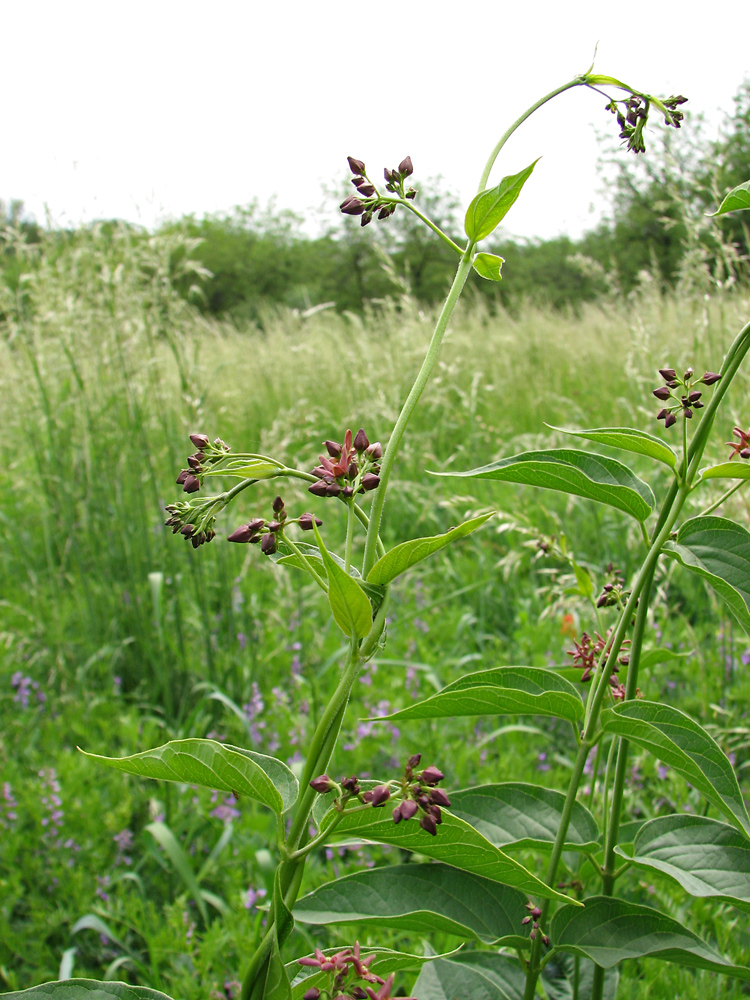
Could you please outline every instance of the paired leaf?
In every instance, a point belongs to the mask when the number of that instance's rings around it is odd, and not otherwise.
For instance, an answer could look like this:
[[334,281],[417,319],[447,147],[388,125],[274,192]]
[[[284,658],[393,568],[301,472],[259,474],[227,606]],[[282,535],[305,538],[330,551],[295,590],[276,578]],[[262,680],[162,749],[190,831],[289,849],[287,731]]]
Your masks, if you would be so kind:
[[[383,587],[363,580],[358,570],[354,565],[350,565],[349,573],[376,606],[381,603],[385,592]],[[326,577],[326,571],[320,551],[317,546],[298,541],[296,547],[306,559],[321,576]],[[306,563],[282,541],[276,554],[269,557],[280,565],[287,565],[307,571]],[[345,572],[345,563],[343,559],[334,553],[328,552],[329,557]]]
[[[418,968],[434,958],[433,954],[422,956],[394,951],[387,948],[374,947],[363,950],[363,958],[374,954],[377,956],[369,967],[373,971],[382,978],[385,978],[392,972],[408,969]],[[330,984],[330,973],[317,970],[313,967],[300,966],[296,961],[287,964],[286,968],[290,978],[294,977],[292,983],[292,1000],[302,1000],[306,991],[314,987],[324,990]],[[339,948],[323,949],[324,954],[330,955],[342,950]]]
[[737,462],[730,461],[713,466],[701,471],[700,476],[701,480],[716,478],[729,479],[738,479],[743,480],[750,479],[750,465]]
[[470,240],[478,242],[489,236],[505,216],[517,199],[526,181],[531,174],[538,160],[517,174],[504,177],[497,186],[477,194],[468,207],[465,218],[465,231]]
[[511,968],[509,961],[501,956],[473,952],[459,960],[436,959],[423,967],[413,988],[414,995],[421,1000],[492,1000],[519,1000],[519,995],[515,990],[511,992],[500,984],[505,982],[503,973]]
[[609,446],[613,448],[643,455],[663,463],[672,469],[676,469],[677,455],[670,446],[660,439],[652,435],[636,429],[627,427],[599,428],[576,430],[559,427],[552,425],[548,425],[551,429],[562,433]]
[[501,268],[505,261],[502,257],[488,253],[480,252],[474,257],[473,264],[474,270],[484,279],[498,282],[502,280]]
[[551,449],[524,453],[465,472],[439,472],[430,474],[462,478],[485,479],[525,484],[575,495],[614,507],[643,522],[655,507],[655,498],[649,486],[637,477],[624,465],[616,460],[592,453],[570,449]]
[[583,909],[565,905],[555,913],[550,926],[550,937],[556,947],[588,958],[606,969],[626,959],[650,957],[750,980],[750,967],[733,965],[702,941],[692,932],[670,917],[652,908],[609,897],[594,897],[585,900]]
[[284,813],[297,800],[298,780],[287,766],[275,758],[251,751],[204,739],[187,739],[174,741],[157,748],[123,758],[113,758],[81,751],[85,755],[110,767],[132,774],[154,779],[182,782],[247,796],[268,806],[278,813]]
[[22,991],[3,993],[4,1000],[63,1000],[171,1000],[165,993],[141,986],[133,986],[123,982],[109,981],[104,982],[87,979],[68,979],[63,981],[48,982]]
[[636,836],[632,852],[619,847],[615,851],[639,867],[659,871],[679,883],[686,892],[695,897],[715,897],[732,904],[745,911],[750,911],[750,842],[733,827],[704,817],[678,814],[651,819],[643,825]]
[[750,209],[750,179],[729,191],[722,201],[717,211],[711,214],[714,217],[734,211],[746,209]]
[[710,515],[692,518],[683,523],[678,532],[676,540],[665,542],[664,551],[675,558],[690,571],[706,580],[722,599],[747,634],[750,635],[750,532],[740,525],[728,519]]
[[381,719],[434,718],[507,714],[545,715],[563,718],[574,723],[583,717],[584,708],[580,695],[574,686],[557,672],[541,668],[523,667],[492,668],[467,675],[450,684],[437,694]]
[[[450,793],[451,812],[469,823],[495,845],[504,849],[533,848],[551,850],[561,823],[566,796],[560,792],[535,785],[517,782],[507,782],[480,786]],[[563,849],[591,852],[598,850],[599,831],[593,815],[582,804],[575,802]]]
[[425,559],[454,541],[471,533],[493,516],[494,511],[469,520],[441,535],[416,539],[402,543],[396,546],[374,564],[367,577],[369,584],[386,585],[417,563]]
[[334,619],[345,635],[351,638],[362,639],[368,634],[372,625],[372,608],[366,595],[359,585],[329,554],[324,544],[317,527],[313,521],[315,535],[328,578],[328,596]]
[[323,925],[357,923],[382,924],[395,929],[431,934],[439,931],[475,939],[487,944],[504,942],[517,946],[527,946],[527,939],[520,935],[519,917],[528,898],[519,890],[445,864],[407,864],[372,869],[354,873],[324,885],[297,901],[294,915],[299,922]]
[[[395,824],[389,809],[370,809],[346,811],[336,828],[336,834],[350,839],[367,840],[388,844],[418,853],[494,881],[520,888],[526,893],[546,898],[569,900],[564,895],[549,887],[520,864],[497,848],[464,820],[443,811],[443,822],[438,828],[436,836],[432,836],[421,828],[416,818]],[[322,825],[324,829],[334,818],[329,812]]]
[[733,768],[723,751],[709,734],[685,713],[668,705],[640,700],[633,700],[603,711],[601,721],[603,730],[626,738],[652,753],[659,759],[675,769],[741,831],[750,837],[750,822]]

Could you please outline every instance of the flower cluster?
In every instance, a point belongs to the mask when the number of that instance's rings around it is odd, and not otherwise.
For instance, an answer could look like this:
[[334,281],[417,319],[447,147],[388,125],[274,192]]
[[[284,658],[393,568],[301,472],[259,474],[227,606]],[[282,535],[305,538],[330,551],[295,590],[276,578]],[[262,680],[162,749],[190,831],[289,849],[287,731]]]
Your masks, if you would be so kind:
[[[539,920],[542,914],[542,910],[533,903],[528,902],[525,907],[530,913],[521,920],[522,925],[532,924],[530,935],[530,939],[534,940],[539,929]],[[545,946],[549,948],[550,940],[546,934],[542,934],[542,941]]]
[[[620,129],[619,137],[626,141],[626,149],[637,154],[646,150],[643,134],[647,122],[651,101],[643,94],[632,94],[626,99],[621,101],[611,100],[604,108],[615,115]],[[678,94],[660,102],[665,110],[665,124],[679,129],[684,116],[682,112],[677,110],[678,106],[687,102],[687,98]],[[622,110],[618,105],[622,104]]]
[[312,530],[313,522],[319,527],[324,522],[308,512],[301,514],[297,519],[289,520],[282,497],[278,495],[274,500],[272,505],[274,516],[270,521],[257,516],[236,529],[228,538],[229,542],[259,544],[264,554],[271,555],[277,551],[278,539],[282,537],[284,528],[290,524],[298,524],[302,530]]
[[[324,991],[317,987],[312,987],[304,993],[303,1000],[319,1000],[325,991],[332,1000],[391,1000],[395,973],[391,973],[386,980],[370,971],[369,967],[377,956],[374,954],[362,958],[358,941],[353,947],[328,956],[317,947],[313,956],[299,959],[300,965],[331,974],[330,990]],[[375,984],[380,987],[376,992],[371,985],[354,985],[362,982]]]
[[665,427],[671,427],[676,421],[678,413],[682,413],[684,418],[689,419],[693,417],[693,410],[702,408],[704,404],[700,402],[702,394],[693,387],[697,385],[711,386],[720,379],[721,375],[711,372],[706,372],[700,379],[695,379],[693,368],[689,367],[681,378],[677,374],[674,368],[660,368],[659,373],[665,381],[665,385],[659,387],[653,391],[653,395],[663,403],[672,402],[660,410],[657,415],[657,420],[665,420]]
[[610,580],[603,585],[602,592],[599,596],[596,603],[597,608],[616,606],[621,606],[629,596],[629,592],[623,590],[624,579],[610,562],[607,568],[607,572],[610,576]]
[[40,703],[46,702],[46,695],[40,689],[40,685],[29,676],[24,675],[22,671],[16,671],[11,677],[11,685],[15,690],[13,701],[18,704],[24,709],[28,708],[32,693],[36,692],[36,700]]
[[339,208],[343,214],[361,216],[361,226],[368,225],[377,211],[379,220],[385,220],[393,214],[400,200],[406,199],[413,200],[417,193],[412,187],[405,188],[405,180],[413,174],[412,159],[408,156],[401,161],[398,167],[392,170],[385,168],[384,173],[386,191],[397,196],[393,198],[381,195],[367,176],[364,162],[352,157],[347,158],[350,169],[354,175],[352,182],[357,190],[357,195],[348,196]]
[[725,442],[732,450],[730,456],[730,460],[739,455],[740,458],[746,459],[750,458],[750,428],[747,432],[738,426],[734,426],[733,433],[740,439],[736,442]]
[[[573,658],[574,665],[581,667],[583,672],[579,681],[588,682],[596,671],[599,662],[603,661],[611,648],[612,638],[610,628],[605,639],[595,632],[596,639],[592,640],[591,636],[586,631],[582,634],[580,642],[574,639],[574,649],[566,653]],[[619,672],[619,665],[627,666],[629,662],[629,654],[623,653],[619,657],[610,674],[609,679],[612,695],[615,700],[623,700],[625,693],[625,687],[621,684],[616,676]],[[630,640],[624,640],[623,646],[630,645]]]
[[380,482],[379,476],[380,466],[377,464],[382,457],[383,451],[380,442],[371,443],[362,427],[353,437],[351,430],[347,430],[342,445],[327,439],[324,443],[328,456],[319,455],[319,465],[312,470],[312,474],[321,477],[309,487],[309,492],[318,497],[341,497],[348,499],[356,494],[376,489]]
[[230,451],[228,447],[219,437],[211,443],[207,435],[200,433],[192,433],[189,438],[197,450],[187,458],[188,468],[181,471],[176,480],[177,484],[183,486],[184,492],[189,493],[197,492],[201,487],[205,471],[218,462]]

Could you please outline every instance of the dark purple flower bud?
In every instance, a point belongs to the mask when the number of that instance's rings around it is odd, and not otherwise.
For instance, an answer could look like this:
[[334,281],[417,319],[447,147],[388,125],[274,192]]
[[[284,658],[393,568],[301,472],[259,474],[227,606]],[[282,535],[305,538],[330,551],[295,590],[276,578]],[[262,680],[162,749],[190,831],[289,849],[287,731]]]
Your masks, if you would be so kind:
[[546,934],[542,936],[542,941],[545,947],[549,947],[550,945],[550,938]]
[[330,440],[324,441],[324,445],[330,457],[336,459],[340,458],[342,451],[342,445]]
[[348,485],[343,488],[342,493],[343,497],[349,498],[354,495],[354,489]]
[[380,442],[375,442],[366,447],[366,453],[367,457],[374,461],[376,461],[382,458],[383,451]]
[[707,386],[712,385],[723,377],[719,374],[711,372],[706,372],[700,381]]
[[320,794],[324,794],[334,789],[335,785],[331,778],[326,773],[310,781],[310,787],[316,792]]
[[348,196],[340,206],[341,213],[352,215],[361,215],[365,210],[364,204],[354,196]]
[[359,428],[353,440],[353,446],[356,451],[360,453],[366,450],[369,446],[369,440],[363,428]]
[[194,446],[199,450],[207,448],[209,444],[209,440],[208,436],[204,434],[195,433],[190,435],[190,439]]
[[674,413],[668,413],[665,418],[665,427],[669,427],[673,425],[676,421],[676,417]]
[[329,472],[324,466],[319,465],[312,470],[312,474],[324,479],[331,476]]
[[353,174],[361,174],[365,173],[366,169],[365,163],[358,159],[348,156],[347,159],[350,169]]
[[609,600],[609,594],[604,594],[599,597],[595,607],[600,608],[606,606]]
[[417,768],[421,760],[421,754],[415,754],[408,759],[407,766],[410,769]]
[[431,815],[427,814],[421,817],[420,822],[421,827],[432,836],[436,836],[437,832],[437,824],[434,818]]
[[[360,987],[355,987],[351,992],[352,1000],[368,1000],[368,995],[365,990]],[[342,997],[342,1000],[346,999]]]
[[199,480],[195,475],[189,474],[186,478],[183,487],[185,493],[194,493],[200,489],[200,484]]
[[183,469],[178,476],[176,480],[176,484],[183,485],[189,475],[191,475],[191,471]]
[[693,377],[694,371],[692,367],[690,367],[685,371],[684,376],[684,381],[687,381]]
[[362,478],[362,486],[366,492],[376,489],[381,481],[378,476],[368,471]]
[[268,522],[267,526],[269,532],[276,533],[281,529],[282,525],[279,521],[274,520]]
[[321,479],[308,487],[308,491],[312,494],[319,497],[327,496],[328,483],[325,480]]
[[191,469],[195,470],[199,470],[201,465],[201,458],[197,455],[188,456],[187,462]]
[[435,805],[449,807],[450,805],[450,801],[445,791],[439,788],[433,788],[430,793],[429,797],[431,802]]
[[400,807],[401,819],[408,820],[414,816],[418,810],[417,804],[413,799],[409,799],[402,801]]
[[326,484],[326,496],[336,497],[340,495],[342,491],[341,487],[335,482]]
[[666,408],[662,408],[658,413],[656,419],[659,420],[665,419],[669,411]]
[[402,818],[401,809],[400,805],[394,808],[392,812],[392,816],[395,824],[398,825]]
[[412,175],[413,171],[413,165],[410,156],[406,156],[401,162],[398,167],[398,171],[403,177],[407,177]]
[[341,784],[343,789],[351,794],[355,795],[359,794],[360,788],[357,776],[350,776],[350,777],[342,779]]
[[692,405],[694,409],[696,409],[703,408],[704,404],[701,402],[694,402]]
[[701,397],[702,393],[694,390],[688,394],[688,398],[689,402],[693,404],[697,402]]
[[322,520],[316,517],[312,513],[306,512],[299,516],[299,525],[302,530],[312,530],[313,526],[313,521],[318,527],[322,525]]
[[661,369],[660,368],[659,373],[665,381],[670,381],[676,379],[676,370],[669,368]]
[[276,552],[277,546],[277,540],[275,534],[270,533],[268,534],[264,534],[261,541],[261,549],[265,555],[270,555]]
[[683,411],[683,413],[684,417],[688,419],[692,419],[693,413],[692,409],[686,407]]
[[228,537],[228,542],[245,543],[249,542],[252,537],[255,533],[250,527],[249,525],[243,525],[238,528]]
[[358,187],[360,194],[367,198],[368,198],[375,194],[375,188],[372,184],[365,183]]
[[378,215],[378,219],[383,220],[387,219],[392,213],[389,206],[385,206],[380,209]]
[[746,459],[750,458],[750,448],[744,448],[740,450],[739,454],[741,458]]
[[435,765],[430,765],[422,771],[421,778],[422,782],[428,785],[433,785],[443,780],[444,775]]
[[356,478],[358,471],[358,467],[356,462],[352,461],[349,466],[347,470],[347,475],[350,480],[352,480]]
[[369,800],[373,807],[383,806],[390,797],[390,789],[388,785],[380,785],[371,791]]
[[193,525],[187,524],[180,529],[180,533],[184,535],[187,539],[193,535],[195,529]]
[[528,925],[532,920],[531,916],[526,915],[523,919],[522,918],[521,925]]
[[252,530],[250,531],[256,532],[263,528],[265,524],[264,519],[260,518],[254,518],[248,523],[248,527]]
[[384,178],[387,184],[391,184],[394,179],[392,172],[388,168],[384,168]]
[[278,514],[283,510],[284,506],[284,502],[281,496],[277,496],[273,502],[273,511]]
[[653,395],[660,400],[665,401],[670,398],[671,394],[669,387],[663,386],[653,391]]
[[369,224],[372,220],[373,216],[372,212],[365,212],[361,217],[361,227],[364,227]]
[[316,987],[312,987],[305,992],[303,996],[303,1000],[319,1000],[321,993],[320,989]]
[[541,916],[542,912],[540,908],[535,906],[530,911],[531,915],[534,920],[538,920]]

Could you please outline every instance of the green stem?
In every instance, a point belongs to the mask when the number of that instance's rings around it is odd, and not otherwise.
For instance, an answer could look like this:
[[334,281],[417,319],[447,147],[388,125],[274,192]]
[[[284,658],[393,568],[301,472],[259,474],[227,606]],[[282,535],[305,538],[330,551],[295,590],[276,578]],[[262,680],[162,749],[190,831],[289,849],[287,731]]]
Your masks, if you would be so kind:
[[347,504],[347,527],[345,549],[345,572],[349,574],[351,562],[351,557],[353,536],[354,518],[353,505],[351,502]]
[[740,480],[714,502],[701,512],[700,516],[704,516],[712,512],[719,507],[730,497],[743,486],[747,484],[748,480]]
[[426,355],[412,388],[402,408],[385,450],[381,464],[380,483],[374,494],[365,546],[362,575],[365,579],[375,561],[376,538],[379,532],[388,483],[395,461],[399,446],[409,421],[437,361],[444,333],[471,269],[474,244],[469,243],[463,253],[452,285],[442,309]]
[[417,208],[411,200],[403,199],[393,199],[397,204],[401,204],[414,214],[448,245],[455,252],[460,256],[464,253],[464,249],[457,244],[434,223]]
[[284,534],[283,538],[286,543],[303,563],[306,569],[319,585],[324,592],[328,594],[328,585],[313,567],[311,563],[294,542],[294,541]]

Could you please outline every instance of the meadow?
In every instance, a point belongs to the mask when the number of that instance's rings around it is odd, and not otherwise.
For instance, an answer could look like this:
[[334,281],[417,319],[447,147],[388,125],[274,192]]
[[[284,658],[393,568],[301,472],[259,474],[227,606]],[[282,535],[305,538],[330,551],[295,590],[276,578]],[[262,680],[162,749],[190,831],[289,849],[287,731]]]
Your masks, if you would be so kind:
[[[236,524],[227,520],[214,543],[196,550],[164,528],[165,506],[180,497],[175,481],[196,431],[303,468],[315,466],[323,442],[363,425],[375,441],[393,424],[434,327],[435,311],[412,298],[406,285],[359,313],[267,307],[253,324],[237,325],[203,315],[175,290],[201,278],[188,239],[177,230],[144,240],[125,227],[106,224],[73,234],[63,247],[51,236],[15,248],[21,279],[0,284],[0,437],[4,477],[0,508],[0,988],[14,990],[70,975],[140,982],[184,999],[237,997],[240,970],[261,929],[272,873],[273,823],[254,804],[194,788],[147,782],[98,768],[75,748],[120,756],[179,737],[196,736],[250,744],[295,766],[338,666],[343,637],[309,610],[325,602],[311,584],[246,547],[224,544]],[[402,728],[364,723],[483,665],[564,663],[573,638],[596,626],[571,590],[570,552],[600,580],[613,557],[626,580],[636,563],[641,537],[619,512],[528,488],[430,477],[427,472],[472,467],[533,447],[565,443],[553,426],[633,425],[658,434],[651,391],[664,364],[718,370],[724,350],[750,311],[748,289],[720,286],[699,269],[667,296],[645,272],[629,297],[612,294],[567,313],[522,303],[510,313],[488,298],[467,296],[454,317],[440,359],[400,454],[384,537],[389,542],[436,533],[485,510],[500,512],[482,530],[405,575],[394,589],[386,646],[359,679],[334,762],[335,774],[376,774],[419,752],[442,767],[452,788],[499,780],[533,780],[542,770],[556,787],[564,787],[571,767],[563,725],[552,719],[423,721]],[[646,697],[667,699],[706,725],[733,760],[746,793],[750,752],[747,670],[750,646],[709,590],[668,567],[661,567],[648,645],[663,651],[641,682]],[[726,904],[692,900],[664,878],[641,882],[630,874],[634,896],[670,911],[738,964],[746,964],[750,937],[743,914]],[[740,997],[748,992],[736,981],[653,961],[630,962],[622,969],[621,997]],[[701,811],[704,804],[686,782],[644,754],[634,754],[626,807],[632,818],[658,815],[662,807]],[[358,868],[403,860],[394,848],[323,849],[310,860],[306,887]],[[749,423],[747,371],[732,387],[725,438]],[[297,924],[302,950],[346,940],[337,929]],[[261,484],[244,494],[243,513],[265,512],[279,488]],[[381,930],[378,939],[401,951],[422,950],[420,935]],[[329,538],[344,538],[333,504],[320,505]],[[750,511],[741,491],[723,509],[747,525]],[[300,508],[313,509],[303,486],[292,483],[282,492]],[[455,946],[443,933],[428,942],[439,953]]]

